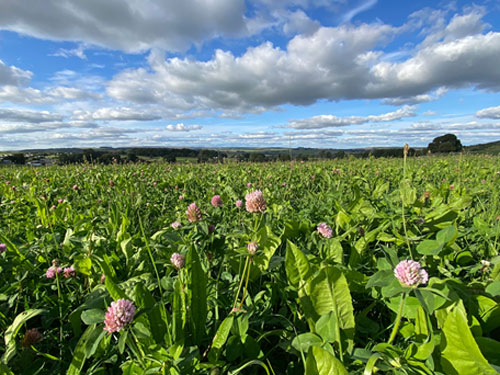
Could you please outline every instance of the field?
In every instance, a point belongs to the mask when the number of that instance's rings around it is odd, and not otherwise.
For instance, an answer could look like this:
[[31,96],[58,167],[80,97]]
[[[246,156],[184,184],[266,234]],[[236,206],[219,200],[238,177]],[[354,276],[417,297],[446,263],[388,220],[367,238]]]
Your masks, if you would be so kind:
[[500,373],[500,193],[500,156],[457,156],[398,159],[348,159],[331,161],[222,164],[173,164],[87,165],[34,168],[0,167],[0,286],[1,374],[322,374],[400,374],[491,375]]

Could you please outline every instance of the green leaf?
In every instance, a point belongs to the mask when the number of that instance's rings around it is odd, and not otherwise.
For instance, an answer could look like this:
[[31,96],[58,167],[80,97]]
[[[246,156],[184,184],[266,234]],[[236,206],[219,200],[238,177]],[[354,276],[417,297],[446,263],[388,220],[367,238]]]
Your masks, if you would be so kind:
[[90,258],[84,255],[79,255],[74,258],[74,263],[75,271],[84,275],[89,276],[91,275],[92,271],[92,262]]
[[316,323],[315,327],[317,332],[322,338],[326,342],[334,342],[340,340],[340,337],[338,337],[338,333],[337,318],[334,311],[331,311],[330,313],[321,316]]
[[458,232],[454,225],[450,225],[442,229],[438,232],[436,236],[436,240],[445,246],[450,246],[456,239],[458,235]]
[[500,295],[500,281],[494,281],[485,288],[486,293],[490,294],[491,296],[495,297]]
[[105,285],[110,295],[115,301],[119,299],[128,299],[125,293],[117,284],[114,275],[114,271],[107,261],[101,261],[100,265],[105,275]]
[[118,349],[120,354],[124,354],[123,353],[125,349],[125,345],[127,341],[128,334],[128,330],[123,330],[125,331],[120,332],[120,337],[118,343]]
[[490,366],[480,351],[468,326],[466,313],[462,303],[458,303],[453,309],[446,318],[442,332],[441,343],[442,352],[441,359],[441,364],[446,375],[460,375],[464,374],[485,375],[498,375],[496,371]]
[[337,324],[344,332],[347,338],[352,342],[354,335],[355,322],[353,310],[352,300],[347,281],[341,270],[334,267],[324,267],[310,282],[311,300],[315,310],[321,316],[333,311],[338,321]]
[[326,259],[341,264],[343,260],[343,249],[341,244],[339,240],[335,238],[334,239],[330,239],[326,241],[325,249],[325,253]]
[[185,308],[185,296],[180,280],[176,279],[174,283],[174,288],[172,308],[172,331],[173,338],[175,343],[183,342],[184,338],[184,329],[186,321],[185,320],[186,313]]
[[393,282],[395,277],[394,275],[394,271],[390,270],[382,270],[377,272],[369,278],[368,282],[367,282],[366,286],[367,290],[369,288],[378,286],[379,287],[384,287],[389,285]]
[[66,375],[76,375],[80,374],[85,362],[86,358],[86,348],[95,331],[98,330],[102,330],[102,326],[98,328],[96,325],[90,325],[85,331],[80,338],[77,344],[73,353],[73,357],[68,369]]
[[272,230],[269,226],[265,226],[256,233],[257,240],[259,247],[257,254],[253,258],[253,264],[252,269],[251,278],[254,279],[267,270],[269,266],[270,261],[276,250],[280,246],[281,242],[281,238],[273,234]]
[[347,371],[339,360],[332,355],[332,354],[318,346],[311,346],[307,355],[305,375],[348,375]]
[[296,245],[289,241],[287,241],[287,247],[285,259],[285,267],[288,281],[290,285],[297,289],[301,289],[309,278],[311,274],[310,266],[306,256]]
[[144,287],[143,283],[141,282],[136,285],[136,303],[143,309],[147,310],[147,314],[152,335],[154,339],[157,344],[163,344],[167,330],[165,319],[163,319],[161,310],[160,306],[156,304],[155,300],[148,289]]
[[103,322],[105,318],[105,313],[103,310],[99,309],[90,309],[82,312],[81,316],[81,320],[87,325],[98,324],[103,323]]
[[189,289],[191,293],[190,306],[191,322],[194,344],[200,345],[206,330],[207,304],[207,291],[206,287],[207,283],[207,276],[201,264],[201,261],[195,248],[191,247],[187,255],[186,264],[190,272],[189,285]]
[[216,362],[220,354],[220,351],[226,342],[230,332],[232,325],[233,325],[234,315],[230,315],[226,317],[220,325],[212,341],[212,344],[209,356],[212,362]]
[[16,343],[15,339],[22,325],[30,319],[44,312],[44,309],[31,309],[22,312],[16,316],[13,322],[6,330],[4,335],[5,351],[2,357],[2,363],[7,364],[10,360],[16,353]]
[[411,183],[409,179],[403,179],[400,184],[400,188],[401,198],[404,205],[407,206],[411,205],[415,202],[416,198],[416,189],[411,186]]
[[300,352],[307,353],[310,346],[314,345],[321,346],[323,342],[322,338],[316,334],[311,332],[307,332],[298,335],[293,339],[291,344],[294,349]]
[[445,245],[441,242],[436,240],[423,240],[423,241],[419,243],[416,249],[420,254],[425,255],[438,255],[441,251]]

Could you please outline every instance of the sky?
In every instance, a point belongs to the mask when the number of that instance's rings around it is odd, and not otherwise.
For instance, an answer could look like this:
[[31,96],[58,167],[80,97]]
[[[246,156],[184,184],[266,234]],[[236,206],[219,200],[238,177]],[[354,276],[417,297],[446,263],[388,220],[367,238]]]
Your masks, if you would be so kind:
[[500,141],[500,0],[458,1],[342,0],[23,0],[0,0],[0,151],[40,148],[75,147],[280,147],[351,148],[401,146],[425,147],[437,136],[453,132],[466,145]]

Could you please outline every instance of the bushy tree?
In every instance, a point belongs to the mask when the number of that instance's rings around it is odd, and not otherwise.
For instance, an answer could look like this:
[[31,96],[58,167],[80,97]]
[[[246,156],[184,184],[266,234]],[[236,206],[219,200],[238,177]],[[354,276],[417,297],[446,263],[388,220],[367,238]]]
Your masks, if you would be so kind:
[[459,139],[453,134],[447,134],[436,138],[428,145],[428,149],[433,153],[441,153],[458,152],[462,150],[462,145]]

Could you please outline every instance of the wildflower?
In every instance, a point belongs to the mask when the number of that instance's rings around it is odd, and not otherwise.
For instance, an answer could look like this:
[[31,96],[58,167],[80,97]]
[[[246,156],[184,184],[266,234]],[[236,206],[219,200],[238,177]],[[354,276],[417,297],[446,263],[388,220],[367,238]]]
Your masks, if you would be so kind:
[[64,203],[62,202],[65,201],[61,198],[59,199],[58,200],[58,204]]
[[215,225],[211,224],[208,226],[208,229],[209,233],[213,233],[215,230]]
[[178,270],[179,270],[184,267],[185,261],[185,257],[182,255],[178,253],[173,253],[170,259],[171,262],[174,267]]
[[173,229],[179,229],[181,227],[181,223],[179,221],[175,221],[170,224]]
[[22,347],[29,347],[38,343],[43,339],[43,335],[36,329],[30,329],[25,332],[25,333],[22,340]]
[[184,196],[183,195],[179,195],[179,200],[183,200],[184,198]]
[[253,241],[248,244],[247,245],[248,253],[251,255],[255,255],[259,247],[257,242]]
[[70,267],[67,267],[63,269],[63,274],[65,278],[73,277],[76,276],[76,273],[74,268],[72,264]]
[[100,282],[101,284],[105,283],[106,277],[104,273],[102,273],[100,278]]
[[124,328],[128,324],[132,321],[135,315],[136,308],[131,301],[124,299],[120,299],[115,302],[112,302],[107,311],[105,315],[105,321],[104,319],[105,326],[104,328],[108,333],[117,332]]
[[452,183],[450,186],[449,184],[449,189],[452,190],[454,190],[455,187]]
[[235,202],[235,206],[238,208],[242,207],[243,202],[241,201],[243,200],[238,200]]
[[0,254],[6,251],[7,247],[6,244],[2,243],[0,243]]
[[410,146],[407,144],[405,144],[403,149],[404,157],[407,157],[410,149]]
[[45,274],[47,278],[54,278],[62,272],[62,268],[55,265],[53,265],[46,270],[46,274]]
[[79,189],[78,185],[74,184],[76,185],[73,185],[73,190],[77,191]]
[[486,273],[490,272],[491,271],[490,266],[491,266],[491,262],[486,260],[481,260],[480,262],[482,266],[481,268],[481,272]]
[[245,196],[246,204],[246,210],[249,212],[253,213],[258,212],[263,213],[266,209],[266,203],[263,196],[262,192],[259,190],[255,190]]
[[221,207],[223,204],[222,200],[220,196],[221,195],[215,195],[211,198],[211,202],[212,206],[217,207]]
[[419,262],[411,260],[403,260],[395,267],[394,272],[395,277],[398,279],[402,286],[416,288],[420,284],[426,284],[428,280],[428,276],[427,272],[423,269],[422,270]]
[[189,222],[194,223],[200,221],[202,218],[201,210],[199,208],[196,204],[196,203],[192,202],[188,207],[186,214]]
[[331,238],[333,233],[332,229],[330,226],[323,222],[317,226],[317,230],[323,237],[327,238]]

